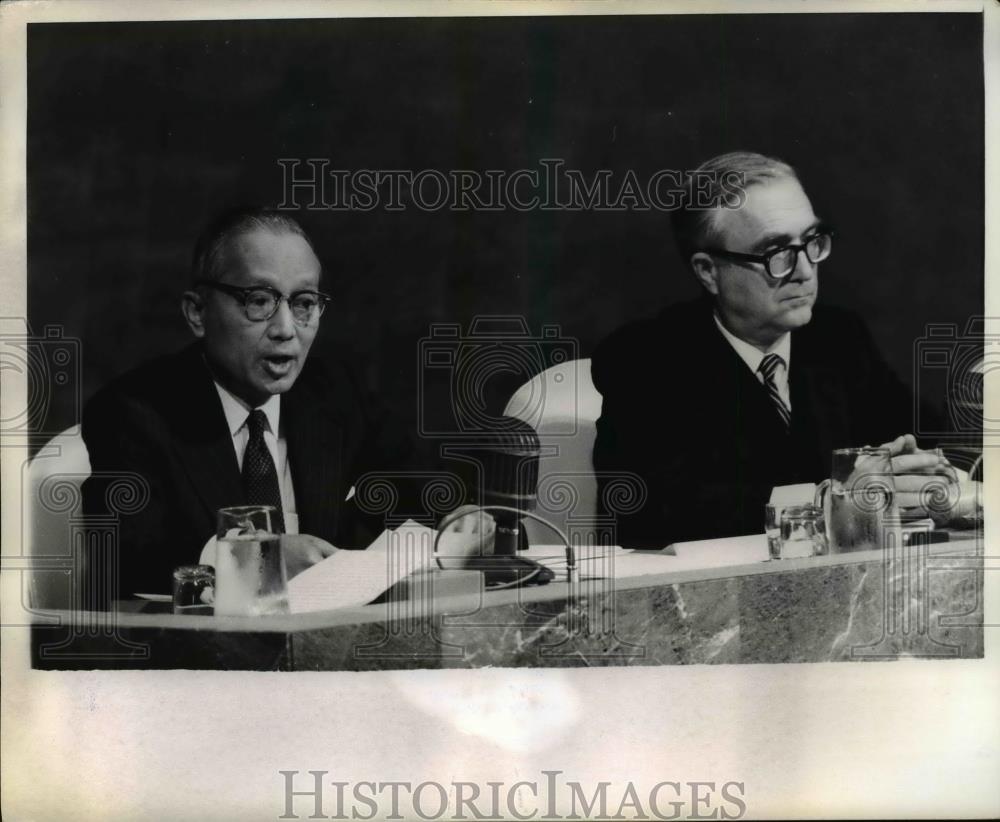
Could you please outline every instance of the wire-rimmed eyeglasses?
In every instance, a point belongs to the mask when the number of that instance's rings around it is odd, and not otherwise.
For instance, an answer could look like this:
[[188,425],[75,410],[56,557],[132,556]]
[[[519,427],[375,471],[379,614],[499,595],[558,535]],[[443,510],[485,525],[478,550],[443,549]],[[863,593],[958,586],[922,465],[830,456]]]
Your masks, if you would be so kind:
[[231,296],[241,303],[248,319],[253,322],[267,321],[274,317],[283,298],[288,302],[294,322],[301,326],[307,326],[321,316],[330,300],[330,296],[314,290],[301,290],[286,296],[276,289],[267,286],[239,287],[216,281],[201,279],[196,284],[209,287]]
[[773,249],[762,255],[749,254],[716,248],[703,248],[704,252],[738,261],[762,264],[767,274],[774,279],[782,279],[789,276],[795,269],[799,253],[803,251],[810,263],[819,263],[831,255],[833,230],[825,229],[808,236],[803,244],[790,244]]

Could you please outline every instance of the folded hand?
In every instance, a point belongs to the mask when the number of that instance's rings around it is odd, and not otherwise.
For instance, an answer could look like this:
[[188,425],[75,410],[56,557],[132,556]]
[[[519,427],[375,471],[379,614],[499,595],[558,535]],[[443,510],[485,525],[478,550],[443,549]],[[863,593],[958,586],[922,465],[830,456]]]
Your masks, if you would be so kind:
[[915,437],[909,433],[882,445],[890,451],[898,509],[908,518],[931,517],[939,524],[944,524],[952,518],[955,507],[961,496],[961,488],[957,472],[939,450],[922,450],[917,447]]

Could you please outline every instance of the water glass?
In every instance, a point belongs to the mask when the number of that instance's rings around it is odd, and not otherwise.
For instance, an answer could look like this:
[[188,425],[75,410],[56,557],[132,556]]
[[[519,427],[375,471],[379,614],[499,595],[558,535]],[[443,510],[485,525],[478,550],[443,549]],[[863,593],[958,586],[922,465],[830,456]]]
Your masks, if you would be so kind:
[[895,501],[895,488],[890,453],[887,448],[862,447],[835,450],[832,455],[831,476],[819,485],[816,492],[815,502],[824,512],[829,549],[832,554],[881,549],[891,540],[900,545],[899,518]]
[[780,516],[780,559],[807,557],[824,554],[828,551],[822,511],[814,505],[796,505],[785,507]]
[[213,611],[214,581],[214,573],[211,566],[203,565],[180,566],[173,572],[173,612],[179,614],[190,614],[211,615]]
[[784,504],[767,503],[765,506],[765,532],[767,539],[769,554],[770,559],[777,559],[781,558],[781,549],[780,526],[781,515],[786,505]]
[[273,517],[276,509],[272,506],[243,506],[219,509],[217,520],[214,609],[215,615],[238,616],[252,616],[288,613],[287,575],[281,548],[281,537],[272,530]]

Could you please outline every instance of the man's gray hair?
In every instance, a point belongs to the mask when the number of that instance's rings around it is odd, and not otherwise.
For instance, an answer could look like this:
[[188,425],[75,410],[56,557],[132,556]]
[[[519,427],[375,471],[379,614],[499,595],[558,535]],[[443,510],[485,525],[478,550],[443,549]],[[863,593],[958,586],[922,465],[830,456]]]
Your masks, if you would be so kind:
[[224,274],[226,255],[233,239],[256,230],[267,230],[277,233],[289,233],[302,237],[312,249],[312,242],[300,224],[288,214],[273,209],[256,206],[242,206],[227,210],[214,218],[202,232],[195,243],[191,271],[193,286],[200,280],[219,281]]
[[[752,152],[736,151],[714,157],[701,164],[695,172],[687,174],[684,181],[684,197],[682,206],[670,215],[676,242],[685,262],[689,263],[692,255],[700,249],[719,243],[718,221],[725,208],[731,208],[737,203],[745,202],[745,195],[739,199],[733,191],[740,189],[745,190],[755,184],[781,178],[798,178],[794,168],[779,159]],[[698,207],[698,203],[713,203],[710,207]]]

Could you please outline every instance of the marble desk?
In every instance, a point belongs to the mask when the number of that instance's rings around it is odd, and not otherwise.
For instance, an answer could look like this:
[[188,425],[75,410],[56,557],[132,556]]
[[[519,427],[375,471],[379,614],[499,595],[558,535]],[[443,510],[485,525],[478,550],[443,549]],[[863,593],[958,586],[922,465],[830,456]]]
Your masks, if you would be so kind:
[[584,572],[573,586],[564,581],[520,590],[481,592],[479,574],[437,570],[430,576],[463,573],[474,578],[473,587],[447,584],[447,593],[304,615],[246,618],[163,614],[166,606],[138,605],[111,613],[37,613],[32,630],[32,664],[41,669],[137,668],[152,669],[183,668],[259,670],[365,670],[418,668],[541,667],[891,660],[898,657],[979,658],[983,655],[983,550],[980,536],[954,533],[950,542],[901,549],[671,571],[623,579],[596,579]]

